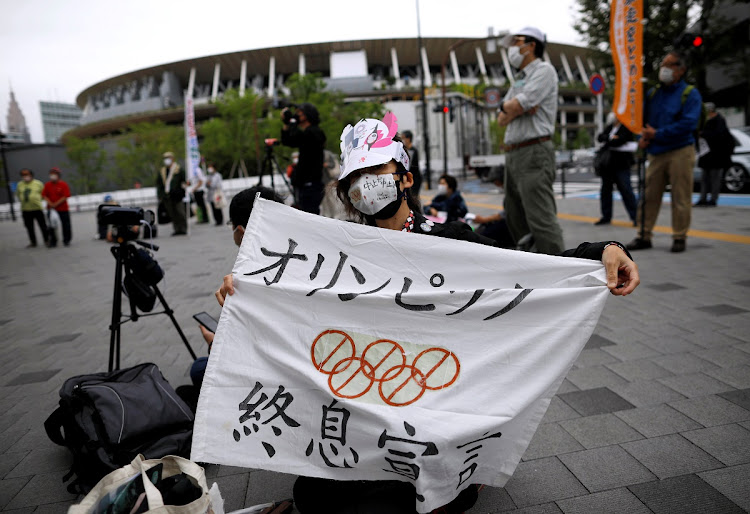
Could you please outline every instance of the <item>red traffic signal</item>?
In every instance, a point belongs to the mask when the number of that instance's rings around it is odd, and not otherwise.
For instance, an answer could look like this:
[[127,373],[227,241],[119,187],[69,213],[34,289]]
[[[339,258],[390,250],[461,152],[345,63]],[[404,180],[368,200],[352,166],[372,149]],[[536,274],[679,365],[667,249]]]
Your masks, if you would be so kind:
[[698,47],[702,46],[703,42],[703,38],[700,36],[695,36],[692,41],[692,46],[697,48]]
[[450,109],[449,108],[448,106],[444,106],[443,108],[443,112],[446,113],[448,113]]

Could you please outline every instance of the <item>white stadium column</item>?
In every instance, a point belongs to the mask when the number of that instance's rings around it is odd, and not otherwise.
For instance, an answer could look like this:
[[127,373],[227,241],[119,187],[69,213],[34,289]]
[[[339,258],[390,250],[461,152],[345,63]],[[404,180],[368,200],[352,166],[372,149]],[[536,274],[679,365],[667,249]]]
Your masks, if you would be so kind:
[[481,49],[477,46],[475,48],[477,59],[478,66],[484,83],[488,83],[488,77],[485,63]]
[[578,70],[581,75],[582,79],[587,85],[589,81],[589,76],[586,70],[580,57],[580,56],[576,55],[575,60]]
[[189,79],[188,84],[186,95],[188,98],[192,98],[193,96],[195,82],[196,68],[192,67],[190,71]]
[[429,63],[424,45],[421,49],[421,55],[422,63],[424,78],[425,87],[432,87],[432,80],[429,68]]
[[515,81],[513,73],[509,61],[506,48],[502,47],[501,50],[501,55],[506,76],[510,83],[512,87]]
[[400,73],[399,69],[397,52],[395,47],[391,47],[391,54],[392,74],[395,80],[395,87],[397,90],[401,89],[401,84]]
[[242,60],[241,64],[240,77],[240,81],[239,92],[241,97],[243,97],[245,93],[246,84],[247,62],[246,60]]
[[269,66],[268,87],[268,91],[267,95],[269,98],[273,98],[275,91],[275,83],[276,79],[275,68],[275,57],[271,56],[269,60]]
[[560,51],[560,58],[563,65],[564,70],[569,83],[572,84],[574,81],[571,69],[567,59],[564,53]]
[[454,77],[454,83],[459,84],[461,83],[461,79],[458,65],[456,55],[454,50],[450,50],[450,57],[452,69]]
[[305,76],[306,72],[306,64],[305,55],[301,52],[298,57],[298,74],[301,76]]
[[217,100],[220,77],[220,71],[221,65],[217,62],[215,65],[214,72],[212,89],[211,100],[213,102]]

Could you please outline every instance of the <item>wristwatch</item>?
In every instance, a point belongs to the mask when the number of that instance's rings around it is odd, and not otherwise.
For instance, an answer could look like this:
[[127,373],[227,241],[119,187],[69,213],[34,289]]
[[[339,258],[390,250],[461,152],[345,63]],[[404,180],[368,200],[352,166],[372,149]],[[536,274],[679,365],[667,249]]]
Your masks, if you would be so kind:
[[505,110],[504,109],[504,103],[502,100],[498,109],[498,111],[503,113],[506,114],[507,114]]

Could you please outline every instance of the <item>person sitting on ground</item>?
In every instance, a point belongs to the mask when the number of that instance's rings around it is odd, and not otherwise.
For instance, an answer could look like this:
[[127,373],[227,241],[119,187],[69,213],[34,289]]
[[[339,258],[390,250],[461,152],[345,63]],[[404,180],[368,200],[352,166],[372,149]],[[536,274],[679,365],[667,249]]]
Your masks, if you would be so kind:
[[464,217],[468,211],[468,209],[464,200],[457,188],[457,179],[447,174],[440,176],[438,187],[438,195],[434,197],[430,205],[425,207],[424,212],[433,216],[438,216],[442,212],[446,212],[446,222],[452,222]]

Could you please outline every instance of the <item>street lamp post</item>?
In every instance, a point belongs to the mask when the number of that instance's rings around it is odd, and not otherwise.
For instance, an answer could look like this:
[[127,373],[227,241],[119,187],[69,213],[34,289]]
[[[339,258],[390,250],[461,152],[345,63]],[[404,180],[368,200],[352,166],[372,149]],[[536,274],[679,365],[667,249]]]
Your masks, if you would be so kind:
[[5,155],[5,135],[0,131],[0,160],[2,160],[5,181],[8,198],[10,209],[11,219],[16,222],[16,217],[14,209],[13,201],[13,197],[11,189],[7,163]]
[[[424,145],[425,169],[425,176],[428,190],[431,189],[430,145],[430,141],[429,134],[427,116],[427,105],[425,92],[424,71],[424,67],[418,65],[418,70],[420,70],[420,91],[422,118],[422,130]],[[416,0],[417,21],[418,37],[417,62],[421,64],[422,47],[420,18],[419,9],[419,0]]]

